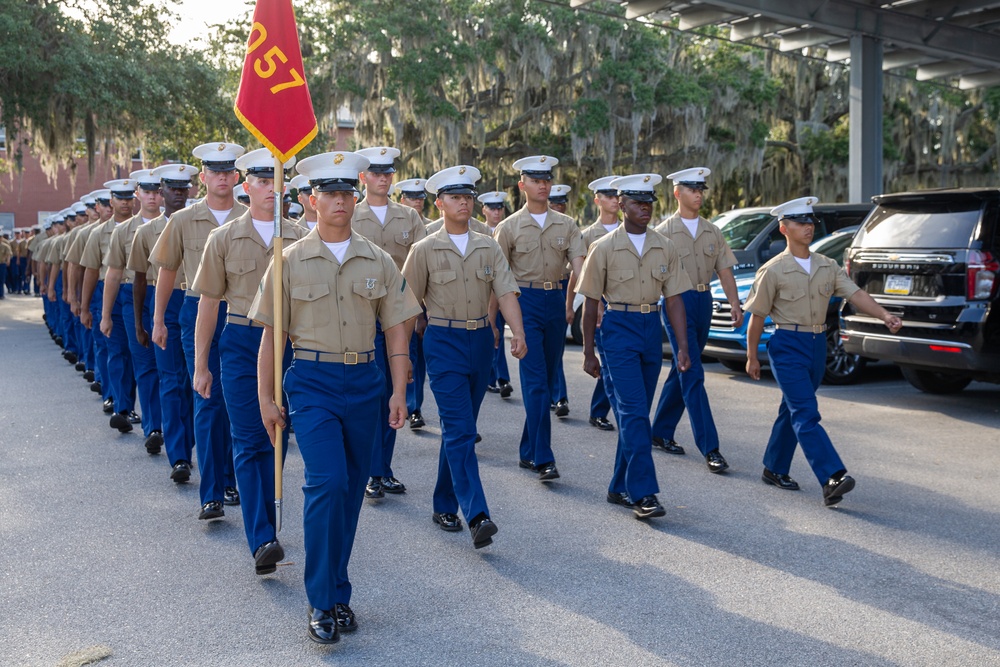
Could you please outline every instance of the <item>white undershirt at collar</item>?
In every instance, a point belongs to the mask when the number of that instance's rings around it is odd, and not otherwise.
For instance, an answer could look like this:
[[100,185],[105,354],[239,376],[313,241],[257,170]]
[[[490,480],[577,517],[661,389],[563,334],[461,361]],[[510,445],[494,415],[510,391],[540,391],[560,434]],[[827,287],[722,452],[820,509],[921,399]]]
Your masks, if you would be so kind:
[[545,220],[547,216],[547,213],[537,214],[529,213],[531,216],[541,228],[545,228],[544,227]]
[[811,256],[804,259],[802,259],[793,255],[793,259],[806,271],[806,273],[811,275]]
[[209,208],[210,212],[212,213],[215,218],[218,225],[222,225],[226,220],[230,213],[231,213],[232,209],[221,211],[216,210]]
[[449,234],[449,236],[460,252],[463,257],[466,255],[466,251],[469,238],[469,234],[467,231],[466,233],[457,235],[453,234]]
[[641,234],[635,234],[627,233],[628,238],[632,243],[640,257],[642,254],[644,243],[646,236],[645,232]]
[[692,237],[696,237],[699,222],[699,218],[691,219],[687,219],[682,217],[681,220],[692,236]]
[[384,226],[387,213],[388,205],[379,206],[369,205],[370,209],[376,216],[380,224]]
[[341,242],[329,243],[324,241],[324,245],[328,248],[335,257],[339,263],[343,263],[346,252],[351,241],[350,238]]
[[274,229],[274,222],[271,221],[252,219],[252,223],[256,231],[267,247],[271,247]]

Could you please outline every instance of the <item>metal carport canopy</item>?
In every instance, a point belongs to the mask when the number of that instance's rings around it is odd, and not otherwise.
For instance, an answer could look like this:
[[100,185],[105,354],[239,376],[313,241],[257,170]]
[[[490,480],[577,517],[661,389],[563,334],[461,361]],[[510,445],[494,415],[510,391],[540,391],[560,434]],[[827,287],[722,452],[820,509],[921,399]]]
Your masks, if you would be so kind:
[[[889,3],[877,0],[668,0],[626,0],[626,18],[665,22],[677,19],[680,29],[689,30],[710,25],[729,25],[731,41],[770,36],[780,40],[779,49],[787,52],[809,47],[825,47],[830,62],[850,59],[850,201],[860,202],[882,192],[882,70],[917,67],[917,81],[958,77],[959,88],[967,89],[1000,84],[1000,0],[895,0]],[[588,4],[592,0],[570,0],[572,8]]]

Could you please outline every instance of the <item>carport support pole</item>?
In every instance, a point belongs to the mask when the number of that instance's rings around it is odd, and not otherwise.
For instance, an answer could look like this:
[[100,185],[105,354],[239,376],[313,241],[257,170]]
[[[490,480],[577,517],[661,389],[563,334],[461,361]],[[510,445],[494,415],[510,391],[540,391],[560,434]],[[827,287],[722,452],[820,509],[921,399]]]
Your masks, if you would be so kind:
[[883,192],[883,105],[882,78],[883,46],[880,40],[865,35],[853,35],[850,39],[850,55],[849,150],[849,201],[853,203],[869,202],[871,197]]

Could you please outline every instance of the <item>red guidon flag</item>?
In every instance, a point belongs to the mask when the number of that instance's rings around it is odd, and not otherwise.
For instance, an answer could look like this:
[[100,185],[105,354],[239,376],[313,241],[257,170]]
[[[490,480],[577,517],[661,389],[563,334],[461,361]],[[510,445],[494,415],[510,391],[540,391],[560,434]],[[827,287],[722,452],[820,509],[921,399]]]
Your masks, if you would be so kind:
[[258,0],[254,12],[239,89],[234,107],[235,114],[245,127],[267,148],[282,161],[286,162],[308,144],[318,133],[317,123],[305,77],[293,8],[290,0]]

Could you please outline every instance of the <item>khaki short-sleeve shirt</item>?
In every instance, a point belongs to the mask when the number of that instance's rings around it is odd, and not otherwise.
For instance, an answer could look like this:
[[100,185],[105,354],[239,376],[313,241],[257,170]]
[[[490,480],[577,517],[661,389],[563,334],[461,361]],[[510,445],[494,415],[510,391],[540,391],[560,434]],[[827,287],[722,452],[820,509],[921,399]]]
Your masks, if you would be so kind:
[[[191,281],[196,274],[209,234],[220,226],[211,210],[203,200],[177,212],[171,216],[149,255],[149,260],[157,269],[162,268],[173,271],[183,268],[184,275]],[[228,223],[242,215],[248,209],[237,201],[222,224]],[[188,285],[182,282],[181,289],[187,289]]]
[[699,217],[696,235],[692,236],[689,230],[681,219],[677,212],[656,227],[656,231],[666,236],[673,242],[681,258],[682,264],[693,286],[710,284],[714,274],[722,270],[733,267],[737,264],[736,258],[726,242],[720,229],[703,218]]
[[[211,232],[208,238],[199,268],[191,286],[192,290],[202,295],[227,301],[229,313],[245,316],[258,292],[262,277],[273,256],[273,243],[268,247],[252,223],[251,215],[248,211],[234,221]],[[306,230],[289,220],[282,220],[282,239],[286,247],[306,235]]]
[[[158,268],[149,261],[152,250],[167,224],[167,219],[162,214],[150,222],[138,228],[133,238],[132,247],[128,256],[127,267],[133,274],[145,273],[147,278],[147,284],[155,285],[158,277]],[[175,280],[174,289],[181,289],[182,285],[186,283],[186,277],[182,266],[177,271]]]
[[49,238],[44,232],[35,235],[32,239],[29,245],[29,250],[33,255],[37,255],[41,246]]
[[[484,223],[474,218],[470,218],[468,222],[469,229],[474,232],[487,235],[492,237],[492,230]],[[426,223],[426,229],[427,235],[433,234],[443,228],[444,224],[443,218]]]
[[441,229],[416,244],[411,251],[403,268],[403,276],[418,301],[425,304],[428,317],[456,320],[470,320],[482,318],[488,314],[490,295],[495,294],[497,298],[512,292],[519,295],[519,290],[506,260],[495,241],[489,236],[470,231],[464,258],[446,231]]
[[127,267],[128,260],[134,237],[137,231],[144,223],[141,214],[137,214],[125,223],[117,226],[112,234],[108,252],[104,261],[105,266],[123,271],[122,283],[130,283],[134,281],[135,272]]
[[559,281],[563,279],[566,265],[574,258],[586,256],[586,249],[580,231],[573,218],[548,209],[543,228],[536,222],[525,206],[499,223],[494,236],[508,261],[517,281],[529,282]]
[[58,266],[62,261],[62,248],[67,239],[67,232],[56,235],[47,246],[45,260],[49,265]]
[[678,253],[670,240],[651,229],[647,229],[641,257],[626,232],[623,224],[618,229],[594,243],[585,261],[577,287],[577,292],[587,297],[599,300],[603,297],[609,304],[625,304],[637,306],[656,303],[661,296],[671,297],[692,289],[688,276],[682,269]]
[[[581,235],[585,245],[589,249],[592,244],[601,238],[613,232],[609,232],[600,221],[599,219],[582,230]],[[619,221],[618,226],[622,225]]]
[[127,220],[117,224],[113,217],[104,223],[100,223],[92,230],[87,242],[80,264],[85,268],[99,270],[99,280],[105,280],[107,268],[103,262],[109,250],[112,236],[117,226],[127,224]]
[[849,300],[859,288],[835,261],[819,253],[810,253],[810,274],[801,267],[790,252],[786,250],[762,266],[757,273],[744,309],[749,312],[762,317],[770,316],[775,323],[812,326],[825,324],[830,298],[835,295]]
[[392,201],[388,202],[384,225],[380,223],[367,201],[362,201],[356,205],[352,220],[352,229],[374,243],[390,255],[400,270],[412,245],[426,236],[427,232],[421,215],[415,210]]
[[[315,229],[283,251],[282,290],[283,327],[295,348],[335,353],[373,351],[377,320],[385,330],[420,314],[422,310],[389,254],[358,233],[353,233],[342,263],[338,262]],[[273,260],[268,266],[248,315],[252,319],[268,326],[274,326]]]
[[69,239],[69,248],[66,254],[66,261],[70,263],[79,265],[91,233],[101,222],[95,221],[76,228],[70,232],[74,235]]
[[11,246],[4,241],[0,241],[0,263],[4,264],[8,264],[13,257],[13,251]]

